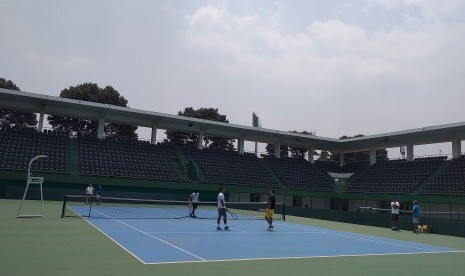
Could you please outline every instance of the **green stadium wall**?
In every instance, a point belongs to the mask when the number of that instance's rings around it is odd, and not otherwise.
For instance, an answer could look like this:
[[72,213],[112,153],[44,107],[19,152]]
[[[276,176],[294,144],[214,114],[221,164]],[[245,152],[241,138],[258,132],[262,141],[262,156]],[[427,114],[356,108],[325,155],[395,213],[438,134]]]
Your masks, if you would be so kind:
[[[43,186],[45,200],[62,200],[65,194],[83,195],[88,183],[104,186],[104,196],[163,199],[170,200],[187,200],[191,192],[196,189],[201,192],[202,200],[209,201],[214,201],[220,186],[226,187],[227,199],[230,193],[243,193],[250,194],[252,199],[256,195],[264,195],[268,193],[269,188],[243,185],[230,185],[219,183],[209,183],[201,181],[169,181],[132,178],[81,175],[76,173],[35,173],[34,176],[42,176],[46,179]],[[465,205],[465,196],[441,196],[410,194],[400,195],[380,194],[344,193],[319,192],[304,190],[281,188],[276,189],[278,195],[297,198],[305,198],[326,199],[331,202],[353,200],[388,203],[395,195],[402,202],[408,204],[413,199],[431,204],[450,204]],[[293,200],[293,202],[286,202],[286,214],[291,215],[326,220],[390,228],[390,214],[374,214],[344,210],[338,205],[322,209],[307,208],[292,205],[300,200]],[[0,170],[0,197],[20,199],[23,195],[26,183],[26,171],[18,170]],[[424,218],[423,222],[433,226],[433,233],[465,237],[465,217],[458,219]],[[399,223],[401,229],[412,229],[412,224],[409,216],[401,216]],[[28,198],[37,199],[39,195],[37,188],[31,187]]]

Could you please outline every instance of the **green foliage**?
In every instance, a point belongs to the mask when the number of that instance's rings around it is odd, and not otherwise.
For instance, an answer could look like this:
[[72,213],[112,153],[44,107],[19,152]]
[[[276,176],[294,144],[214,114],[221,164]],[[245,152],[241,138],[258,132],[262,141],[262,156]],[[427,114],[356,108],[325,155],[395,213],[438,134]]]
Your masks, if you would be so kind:
[[[284,145],[281,145],[280,148],[280,157],[289,157],[289,147]],[[273,144],[267,144],[266,149],[266,155],[274,156],[275,154],[275,145]]]
[[[218,109],[212,108],[205,108],[195,109],[191,107],[186,107],[183,111],[179,111],[177,115],[188,117],[208,120],[220,122],[229,123],[227,119],[226,115],[219,114]],[[167,137],[164,142],[179,145],[197,145],[198,138],[198,134],[189,132],[175,131],[168,130],[165,132]],[[234,139],[229,139],[227,138],[209,135],[208,134],[203,136],[203,144],[205,148],[221,149],[226,150],[234,150]]]
[[[37,124],[37,118],[36,114],[30,112],[26,112],[18,111],[14,110],[0,109],[0,126],[8,126],[20,128],[34,128]],[[10,80],[7,80],[3,78],[0,78],[0,88],[10,89],[13,90],[20,91],[19,87],[17,87],[15,83]]]
[[[290,154],[292,158],[305,158],[305,154],[306,154],[308,150],[307,148],[303,148],[295,147],[290,146],[289,148]],[[307,135],[313,135],[312,133],[307,131],[303,131],[299,132],[300,131],[293,130],[292,133],[297,133]],[[315,152],[312,153],[315,155]]]
[[[280,148],[281,154],[279,155],[283,157],[287,157],[289,156],[292,158],[305,158],[305,154],[309,151],[308,150],[307,148],[302,148],[298,147],[288,146],[281,145]],[[266,155],[274,155],[275,151],[275,148],[273,144],[268,144],[266,147],[266,151],[267,151]],[[313,134],[307,131],[298,131],[294,130],[289,132],[294,133],[296,133],[308,135],[312,135]],[[315,155],[316,153],[317,152],[312,153]]]
[[328,151],[322,150],[320,153],[320,155],[318,159],[320,161],[329,161],[330,159],[330,153]]
[[[122,96],[112,86],[107,86],[104,88],[100,88],[96,83],[84,83],[76,86],[72,86],[61,91],[60,97],[99,103],[109,104],[118,106],[127,107],[128,101]],[[49,116],[49,122],[55,130],[70,132],[75,132],[81,135],[97,137],[98,121],[93,121],[85,119],[60,116]],[[105,137],[121,137],[133,139],[137,139],[136,126],[126,125],[109,122],[106,122],[104,128],[104,133]]]

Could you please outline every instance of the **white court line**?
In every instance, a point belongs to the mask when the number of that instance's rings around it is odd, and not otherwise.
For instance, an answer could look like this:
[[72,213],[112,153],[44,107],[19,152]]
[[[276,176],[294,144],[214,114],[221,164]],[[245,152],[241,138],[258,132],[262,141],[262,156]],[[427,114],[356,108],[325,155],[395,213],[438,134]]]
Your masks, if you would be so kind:
[[[366,254],[362,254],[332,255],[328,256],[324,255],[320,256],[309,256],[287,257],[280,257],[258,258],[238,259],[210,260],[204,261],[201,263],[218,262],[225,262],[246,261],[269,260],[276,260],[299,259],[305,259],[326,258],[330,258],[353,257],[359,257],[380,256],[384,256],[407,255],[413,255],[430,254],[453,253],[465,253],[465,251],[437,251],[435,252],[420,252],[398,253],[390,253]],[[186,261],[184,262],[159,262],[145,263],[143,264],[154,265],[172,264],[187,263],[198,263],[202,261]]]
[[136,255],[134,254],[122,245],[107,234],[92,223],[89,220],[77,213],[72,209],[68,206],[66,207],[69,209],[97,230],[108,238],[116,244],[143,264],[148,264],[142,260]]
[[[158,240],[172,247],[181,251],[198,259],[202,261],[206,261],[206,259],[204,259],[188,251],[181,248],[162,239],[150,234],[135,227],[121,221],[117,219],[109,218],[120,223],[143,234]],[[97,212],[104,216],[108,217],[108,216],[98,211],[95,212]],[[129,252],[126,248],[117,243],[119,245]],[[143,261],[142,261],[145,265],[147,263]],[[131,253],[131,255],[133,255],[134,256],[135,255]],[[102,232],[100,229],[98,230]],[[140,260],[141,259],[137,258],[138,259]]]
[[[420,247],[403,244],[401,244],[390,242],[374,239],[372,239],[376,237],[364,234],[350,233],[352,235],[350,235],[338,233],[333,232],[338,230],[324,230],[323,228],[319,228],[323,230],[317,231],[310,230],[314,233],[318,233],[334,235],[344,237],[351,238],[368,241],[373,242],[380,243],[397,246],[416,249],[431,252],[437,252],[433,250]],[[305,227],[301,227],[293,225],[292,226],[288,223],[284,224],[280,224],[280,225],[299,229],[306,229]],[[408,241],[398,240],[396,240],[392,238],[383,238],[381,239],[386,239],[393,240],[405,243],[409,243]],[[365,236],[372,237],[370,238],[356,237],[358,236]],[[430,245],[433,246],[438,247],[442,247],[444,246],[440,246]]]
[[[155,234],[211,234],[221,232],[218,230],[214,230],[216,231],[164,231],[166,232],[160,231],[148,232],[146,233]],[[270,232],[265,230],[261,231],[247,231],[249,232],[244,231],[235,230],[225,231],[227,232],[233,232],[237,234],[262,234],[268,232]],[[314,234],[318,232],[302,231],[297,231],[293,232],[287,231],[286,232],[272,231],[273,234]]]
[[206,261],[206,259],[204,259],[190,252],[179,247],[164,240],[160,238],[150,234],[135,227],[121,221],[117,219],[113,219],[116,221],[126,226],[135,230],[148,236],[158,240],[172,247],[190,255],[202,261]]
[[[199,261],[184,261],[162,262],[145,262],[139,258],[96,226],[88,220],[81,216],[84,220],[119,246],[142,263],[149,265],[175,264],[186,263],[196,263],[219,262],[247,261],[262,260],[275,260],[298,259],[328,258],[345,257],[354,257],[377,256],[406,255],[434,254],[449,253],[465,253],[465,251],[460,250],[442,251],[431,251],[427,252],[423,251],[419,252],[399,253],[390,253],[368,254],[337,255],[325,256],[309,256],[287,257],[254,258],[240,259],[211,260],[208,260],[198,257]],[[320,233],[337,235],[341,236],[350,237],[352,236],[338,234],[328,232],[334,230],[322,231],[315,231],[308,228],[302,227],[285,222],[284,224],[278,223],[279,225],[306,230],[301,232],[302,233],[316,234]],[[147,233],[117,220],[119,222],[151,237],[158,239],[163,242],[166,242]],[[389,244],[391,243],[384,242],[377,240],[365,239],[365,240]],[[253,233],[240,230],[238,230],[237,233]],[[291,232],[276,232],[275,230],[274,234],[279,233],[293,233]],[[423,248],[410,247],[421,250],[427,250]],[[204,222],[204,223],[217,226],[216,224]],[[75,211],[68,207],[71,210],[78,215]],[[212,231],[207,233],[217,233]],[[361,235],[363,234],[358,234],[352,233],[356,235]],[[395,246],[400,244],[391,244]],[[187,253],[189,252],[179,249]],[[256,233],[263,233],[264,231]],[[187,233],[186,231],[181,233]],[[316,228],[323,229],[318,227]]]

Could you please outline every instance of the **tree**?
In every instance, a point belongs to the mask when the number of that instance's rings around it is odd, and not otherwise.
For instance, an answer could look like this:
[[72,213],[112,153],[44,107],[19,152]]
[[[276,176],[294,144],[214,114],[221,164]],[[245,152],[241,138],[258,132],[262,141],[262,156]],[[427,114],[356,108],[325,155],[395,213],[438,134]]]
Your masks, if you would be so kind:
[[[202,119],[220,122],[229,123],[227,119],[226,115],[219,114],[218,108],[201,108],[196,110],[192,107],[186,107],[183,111],[179,111],[178,115],[182,116]],[[165,133],[167,137],[164,142],[173,144],[178,145],[191,145],[195,146],[198,140],[198,136],[196,133],[188,132],[167,130]],[[206,148],[218,149],[227,150],[234,150],[234,139],[231,139],[217,136],[207,135],[209,134],[203,136],[203,146]]]
[[[34,128],[37,124],[37,117],[35,113],[29,112],[15,111],[17,110],[0,109],[0,126],[4,127],[5,126],[15,127],[20,128]],[[7,80],[3,78],[0,78],[0,88],[10,89],[13,90],[20,91],[19,87],[17,87],[15,83],[10,80]]]
[[329,161],[331,158],[331,156],[329,152],[324,150],[323,149],[320,153],[320,157],[317,159],[320,161]]
[[[94,83],[84,83],[76,86],[72,86],[61,91],[60,97],[99,103],[109,104],[118,106],[127,107],[128,101],[116,90],[110,86],[103,88],[98,87],[98,85]],[[55,130],[69,132],[75,132],[80,135],[91,136],[97,137],[98,127],[98,121],[93,121],[85,119],[60,116],[49,116],[49,122]],[[106,122],[104,128],[104,133],[105,137],[122,137],[132,139],[137,139],[137,126],[119,124],[110,122]]]
[[[289,155],[289,147],[284,145],[281,145],[280,148],[280,157],[288,157]],[[273,144],[267,144],[266,148],[267,154],[267,155],[274,156],[275,152],[275,145]]]
[[[285,146],[281,145],[280,148],[281,153],[280,156],[288,157],[289,156],[292,158],[305,158],[305,154],[307,153],[308,149],[306,148],[295,147],[289,146]],[[266,148],[267,154],[268,155],[274,155],[275,151],[274,145],[272,144],[267,144]],[[302,131],[300,132],[292,129],[291,133],[296,133],[308,135],[312,135],[312,133],[307,131]],[[312,153],[315,155],[316,153],[317,152]]]
[[[307,148],[293,147],[291,146],[289,147],[290,155],[293,158],[305,158],[305,154],[306,154],[308,150]],[[312,133],[307,131],[303,131],[299,132],[300,131],[293,130],[292,133],[296,133],[308,135],[313,135]],[[317,153],[315,152],[311,153],[314,155]]]
[[[346,162],[361,161],[365,161],[369,160],[369,152],[366,151],[364,152],[344,153],[344,161]],[[380,149],[376,150],[376,159],[379,160],[387,160],[388,158],[388,154],[386,149]],[[330,157],[331,161],[339,161],[340,159],[341,154],[339,153],[332,153]],[[359,134],[352,137],[351,137],[345,135],[340,137],[339,139],[346,139],[360,137],[364,137],[364,135],[363,134]]]

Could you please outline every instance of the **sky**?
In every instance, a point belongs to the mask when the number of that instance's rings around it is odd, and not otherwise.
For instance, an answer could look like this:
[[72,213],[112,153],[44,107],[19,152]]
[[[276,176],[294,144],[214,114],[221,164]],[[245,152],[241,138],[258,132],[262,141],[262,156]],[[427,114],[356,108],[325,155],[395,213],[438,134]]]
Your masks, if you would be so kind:
[[[169,1],[147,0],[118,1],[0,0],[0,76],[16,83],[23,91],[58,96],[63,89],[86,82],[93,82],[102,87],[110,85],[120,92],[133,108],[173,114],[187,107],[215,107],[233,124],[250,125],[252,112],[257,112],[263,127],[281,130],[313,131],[319,136],[335,138],[360,134],[369,135],[464,121],[465,87],[465,0],[381,0],[327,1],[305,0]],[[449,143],[415,148],[415,155],[446,153],[451,151]],[[149,130],[140,129],[141,137],[150,138]],[[390,149],[390,156],[399,155],[399,149]]]

